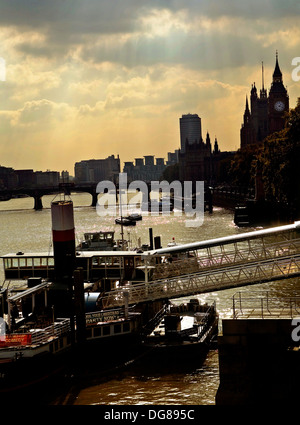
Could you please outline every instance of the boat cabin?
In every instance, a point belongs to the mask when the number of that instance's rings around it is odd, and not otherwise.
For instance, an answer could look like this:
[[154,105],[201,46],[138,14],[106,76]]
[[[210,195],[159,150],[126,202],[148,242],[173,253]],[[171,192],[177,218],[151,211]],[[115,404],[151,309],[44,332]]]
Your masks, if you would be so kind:
[[[117,281],[131,281],[135,283],[145,282],[145,277],[150,280],[156,264],[160,262],[160,256],[153,256],[133,251],[76,251],[76,267],[82,267],[84,272],[84,277],[85,281],[95,282],[100,280]],[[41,253],[24,253],[20,252],[15,254],[7,254],[2,256],[4,273],[5,280],[25,280],[33,277],[37,277],[50,280],[54,279],[55,273],[54,257],[53,254]]]
[[77,248],[79,250],[113,250],[114,248],[115,243],[114,238],[114,231],[101,231],[99,232],[88,232],[84,233],[84,240],[80,242],[80,243]]

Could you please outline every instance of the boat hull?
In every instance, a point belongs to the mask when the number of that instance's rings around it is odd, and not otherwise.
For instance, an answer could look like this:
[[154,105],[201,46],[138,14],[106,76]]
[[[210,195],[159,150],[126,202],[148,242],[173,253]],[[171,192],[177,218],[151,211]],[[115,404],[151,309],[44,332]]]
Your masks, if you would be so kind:
[[218,320],[213,324],[203,340],[197,341],[188,340],[182,341],[174,339],[174,340],[160,342],[153,337],[150,337],[144,341],[143,345],[147,354],[147,359],[144,363],[159,368],[178,368],[180,364],[182,367],[193,368],[196,366],[201,366],[212,346],[211,342],[218,332]]

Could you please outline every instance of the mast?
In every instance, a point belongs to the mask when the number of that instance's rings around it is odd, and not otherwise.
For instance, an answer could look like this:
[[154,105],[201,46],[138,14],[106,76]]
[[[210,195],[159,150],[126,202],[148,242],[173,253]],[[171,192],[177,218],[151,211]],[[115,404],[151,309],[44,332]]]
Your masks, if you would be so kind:
[[119,200],[120,208],[121,224],[121,234],[122,246],[122,250],[124,250],[124,237],[123,224],[122,207],[122,200],[121,196],[122,192],[122,188],[121,190],[119,186]]

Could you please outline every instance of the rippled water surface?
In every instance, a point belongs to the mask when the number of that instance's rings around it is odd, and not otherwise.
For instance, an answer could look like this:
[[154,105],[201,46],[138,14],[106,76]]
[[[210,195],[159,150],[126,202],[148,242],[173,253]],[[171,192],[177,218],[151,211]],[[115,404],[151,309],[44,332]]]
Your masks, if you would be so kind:
[[[93,382],[86,386],[73,388],[70,393],[51,402],[59,404],[67,402],[78,405],[100,404],[105,405],[124,404],[140,404],[209,405],[215,403],[215,396],[219,382],[217,351],[210,351],[204,364],[192,371],[158,375],[138,372],[132,368],[110,378]],[[26,252],[48,252],[51,248],[51,225],[50,206],[53,196],[43,196],[44,209],[40,211],[33,211],[33,199],[29,198],[13,199],[9,201],[0,202],[0,255],[21,251]],[[169,216],[147,216],[133,228],[126,228],[124,235],[126,239],[130,238],[133,245],[137,245],[138,237],[144,244],[149,242],[149,228],[153,228],[153,236],[161,236],[162,245],[166,246],[174,238],[177,243],[184,243],[215,238],[255,230],[250,228],[239,229],[234,225],[232,212],[221,208],[215,208],[213,214],[206,213],[203,225],[197,228],[190,228],[185,226],[185,216],[178,217],[173,214]],[[109,216],[105,217],[98,217],[95,208],[90,207],[91,201],[91,196],[87,194],[72,194],[77,243],[82,237],[84,232],[100,230],[115,230],[115,237],[120,238],[120,227],[114,224],[114,218]],[[238,290],[232,289],[197,296],[200,301],[216,301],[221,320],[231,313],[231,296]],[[269,289],[276,297],[300,289],[298,280],[290,280],[275,283],[259,285],[243,288],[244,291]],[[0,279],[3,280],[3,269],[1,263],[0,272]],[[177,300],[181,302],[188,299]]]

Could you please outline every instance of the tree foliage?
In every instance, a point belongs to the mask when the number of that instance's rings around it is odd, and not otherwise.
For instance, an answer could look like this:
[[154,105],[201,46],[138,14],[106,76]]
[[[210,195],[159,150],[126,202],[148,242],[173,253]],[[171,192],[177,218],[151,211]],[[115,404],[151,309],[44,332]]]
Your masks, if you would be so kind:
[[296,107],[290,110],[286,118],[286,124],[284,129],[269,136],[265,139],[262,145],[251,145],[241,150],[237,151],[231,163],[229,176],[232,184],[240,186],[251,187],[255,187],[255,179],[258,174],[262,176],[264,191],[266,200],[288,204],[296,211],[296,215],[300,218],[300,111],[300,98]]
[[250,145],[242,149],[239,149],[232,160],[229,172],[229,178],[232,184],[236,186],[249,188],[255,186],[255,169],[254,167],[255,161],[260,150],[260,147],[256,145]]
[[300,105],[299,101],[297,107],[291,110],[287,117],[286,126],[282,131],[273,134],[266,138],[263,144],[263,148],[257,158],[255,164],[261,168],[266,199],[273,201],[286,203],[300,209]]

